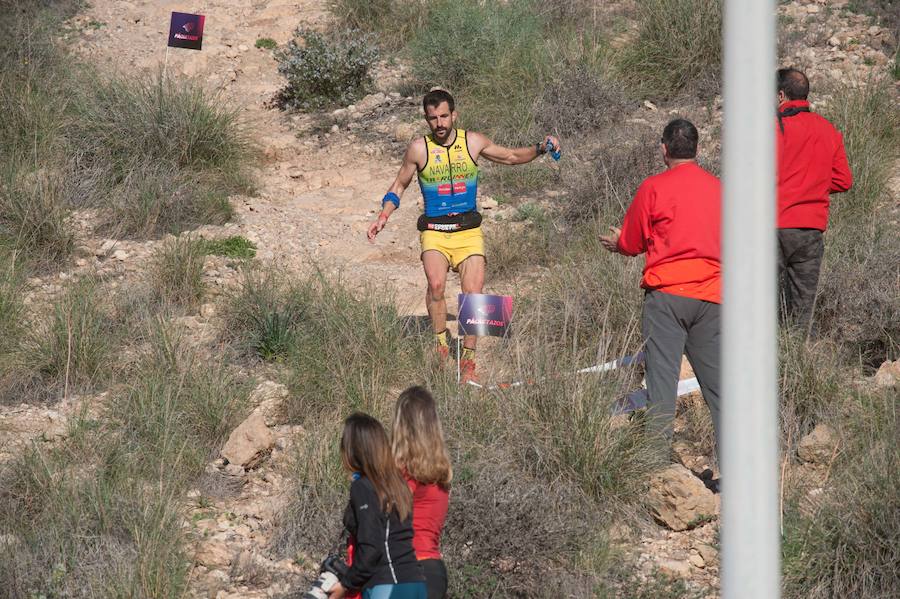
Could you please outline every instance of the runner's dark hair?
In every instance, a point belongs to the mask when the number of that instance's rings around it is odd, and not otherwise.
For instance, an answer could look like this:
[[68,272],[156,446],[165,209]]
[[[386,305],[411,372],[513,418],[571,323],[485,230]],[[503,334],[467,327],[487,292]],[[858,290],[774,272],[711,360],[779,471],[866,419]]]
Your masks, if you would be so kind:
[[667,124],[663,132],[662,139],[662,143],[666,146],[669,158],[682,159],[692,159],[696,157],[699,136],[696,127],[689,121],[685,119],[674,119]]
[[783,91],[788,100],[806,100],[809,93],[809,82],[807,76],[802,72],[793,68],[783,68],[777,70],[777,91]]
[[434,89],[426,93],[423,99],[423,111],[427,110],[427,107],[430,106],[435,108],[446,101],[451,112],[455,110],[455,101],[451,94],[445,90],[441,89]]

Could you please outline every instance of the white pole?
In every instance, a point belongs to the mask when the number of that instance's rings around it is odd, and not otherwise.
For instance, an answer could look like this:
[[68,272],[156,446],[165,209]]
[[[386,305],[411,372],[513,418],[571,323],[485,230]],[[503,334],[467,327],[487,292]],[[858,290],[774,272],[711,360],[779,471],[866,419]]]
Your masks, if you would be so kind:
[[774,0],[726,0],[724,18],[723,241],[722,374],[722,599],[777,599],[780,595],[780,550],[778,492],[778,423],[776,310],[775,233],[775,4]]

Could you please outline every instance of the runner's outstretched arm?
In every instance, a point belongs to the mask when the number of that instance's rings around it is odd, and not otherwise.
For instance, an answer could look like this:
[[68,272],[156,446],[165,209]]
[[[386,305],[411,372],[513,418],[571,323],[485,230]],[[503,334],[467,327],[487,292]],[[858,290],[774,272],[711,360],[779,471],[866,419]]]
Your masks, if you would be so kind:
[[417,171],[417,158],[425,154],[424,141],[420,138],[412,142],[407,149],[397,176],[385,195],[382,205],[382,211],[374,222],[370,224],[367,234],[369,241],[372,242],[380,231],[384,228],[390,215],[398,208],[400,199]]
[[471,141],[470,150],[474,150],[473,157],[476,161],[479,156],[483,156],[493,162],[508,165],[516,165],[528,163],[546,152],[547,142],[551,142],[556,150],[560,149],[559,141],[556,137],[547,135],[541,142],[531,146],[516,148],[507,148],[494,143],[482,134],[474,132],[469,134]]

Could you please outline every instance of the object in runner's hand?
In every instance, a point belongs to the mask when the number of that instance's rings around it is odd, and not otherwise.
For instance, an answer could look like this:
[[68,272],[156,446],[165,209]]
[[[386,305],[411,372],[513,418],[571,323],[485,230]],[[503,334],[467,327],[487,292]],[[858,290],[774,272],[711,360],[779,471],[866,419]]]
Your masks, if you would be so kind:
[[561,151],[557,149],[551,140],[547,140],[546,145],[546,151],[549,152],[554,161],[559,161],[561,156]]

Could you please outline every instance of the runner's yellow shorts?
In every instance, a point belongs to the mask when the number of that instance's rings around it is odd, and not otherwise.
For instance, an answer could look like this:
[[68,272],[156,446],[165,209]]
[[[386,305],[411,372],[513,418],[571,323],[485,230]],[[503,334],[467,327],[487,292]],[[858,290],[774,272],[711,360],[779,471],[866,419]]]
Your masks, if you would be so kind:
[[484,256],[484,242],[481,227],[449,233],[429,230],[420,232],[420,237],[422,253],[431,250],[437,251],[444,255],[453,271],[458,271],[459,265],[467,258],[474,255]]

